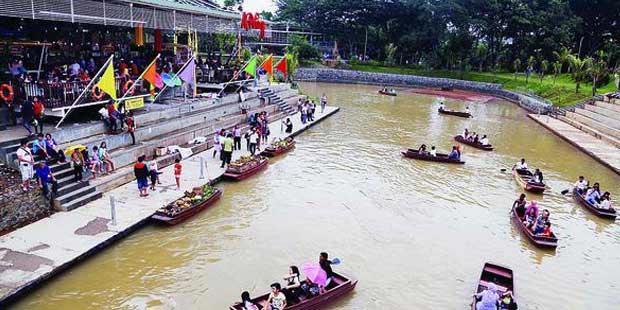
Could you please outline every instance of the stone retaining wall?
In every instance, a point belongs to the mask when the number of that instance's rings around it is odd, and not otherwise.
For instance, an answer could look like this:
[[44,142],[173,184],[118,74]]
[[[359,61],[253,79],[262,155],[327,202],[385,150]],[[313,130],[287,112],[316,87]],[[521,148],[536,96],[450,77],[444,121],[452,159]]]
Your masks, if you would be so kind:
[[548,113],[551,109],[551,105],[538,98],[502,89],[501,84],[479,82],[444,78],[437,78],[409,75],[366,72],[361,71],[315,68],[299,68],[295,74],[295,80],[302,81],[311,81],[335,83],[356,83],[378,85],[403,86],[413,86],[431,88],[451,88],[483,93],[502,98],[516,103],[525,109],[534,113]]
[[18,172],[5,166],[0,166],[0,235],[11,231],[50,215],[53,211],[49,202],[44,199],[40,189],[34,189],[24,194],[21,188],[21,177]]

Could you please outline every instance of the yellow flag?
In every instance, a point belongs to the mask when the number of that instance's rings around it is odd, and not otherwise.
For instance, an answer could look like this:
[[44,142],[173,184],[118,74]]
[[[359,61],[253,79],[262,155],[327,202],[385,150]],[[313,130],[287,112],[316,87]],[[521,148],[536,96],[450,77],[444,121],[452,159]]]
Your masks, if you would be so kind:
[[101,90],[109,95],[112,99],[117,100],[116,92],[114,71],[113,62],[111,60],[104,72],[99,81],[97,85]]

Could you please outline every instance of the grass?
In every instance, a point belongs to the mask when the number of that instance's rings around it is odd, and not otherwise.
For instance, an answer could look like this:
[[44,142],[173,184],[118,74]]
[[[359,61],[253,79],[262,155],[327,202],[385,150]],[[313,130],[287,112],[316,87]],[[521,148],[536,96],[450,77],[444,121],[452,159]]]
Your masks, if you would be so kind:
[[[555,105],[560,107],[573,105],[587,99],[591,98],[592,92],[592,85],[589,83],[581,83],[579,92],[575,93],[575,84],[570,75],[565,73],[558,76],[554,84],[552,75],[547,76],[541,81],[536,74],[529,77],[528,84],[523,74],[517,75],[516,80],[513,73],[504,72],[495,74],[490,72],[478,72],[476,71],[464,72],[444,70],[425,70],[406,67],[394,67],[359,64],[354,64],[351,69],[362,71],[384,73],[389,73],[413,75],[468,80],[481,82],[496,83],[502,84],[504,89],[525,93],[529,93],[534,94],[549,100]],[[607,85],[599,86],[597,90],[597,94],[607,93],[616,90],[612,80]]]

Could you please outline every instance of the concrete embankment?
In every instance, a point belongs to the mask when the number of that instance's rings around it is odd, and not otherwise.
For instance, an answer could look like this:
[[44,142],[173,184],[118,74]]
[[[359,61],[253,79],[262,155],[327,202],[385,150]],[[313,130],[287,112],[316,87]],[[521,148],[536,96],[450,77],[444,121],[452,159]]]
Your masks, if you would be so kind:
[[505,99],[518,104],[523,108],[533,113],[545,113],[551,110],[551,105],[540,98],[514,92],[502,89],[501,84],[479,82],[444,78],[437,78],[409,75],[382,73],[365,72],[361,71],[315,68],[299,68],[295,75],[295,79],[299,81],[311,81],[335,83],[354,83],[408,87],[440,88],[459,89],[486,94]]
[[[7,304],[49,279],[68,269],[89,256],[98,252],[147,223],[151,215],[159,208],[175,200],[183,195],[183,191],[206,183],[210,180],[219,181],[224,171],[220,166],[220,161],[213,158],[209,152],[202,152],[182,161],[183,171],[181,182],[182,191],[176,190],[171,166],[162,169],[161,185],[146,198],[139,198],[135,181],[126,184],[103,194],[102,198],[91,202],[70,212],[59,212],[49,217],[0,237],[0,293],[0,308],[4,308]],[[339,107],[327,107],[324,113],[316,113],[314,122],[302,125],[298,114],[289,116],[295,125],[292,134],[282,133],[280,119],[270,124],[271,138],[282,138],[297,135],[337,112]],[[110,197],[115,197],[115,222],[111,218]],[[233,152],[233,160],[247,153],[243,144],[242,151]],[[204,178],[201,178],[201,166],[205,163]],[[226,199],[225,193],[222,199]]]

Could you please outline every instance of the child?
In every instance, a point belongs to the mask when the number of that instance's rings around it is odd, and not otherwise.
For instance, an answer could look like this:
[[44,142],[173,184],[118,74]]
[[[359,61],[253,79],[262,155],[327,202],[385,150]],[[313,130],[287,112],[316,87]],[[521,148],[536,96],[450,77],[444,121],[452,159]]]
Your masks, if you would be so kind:
[[93,179],[96,179],[96,176],[97,172],[103,173],[102,164],[99,158],[98,151],[98,147],[94,146],[92,150],[93,154],[90,159],[91,165],[91,171],[93,175]]
[[159,180],[159,174],[157,164],[158,163],[154,160],[150,162],[149,167],[149,174],[151,182],[151,190],[154,191],[156,183],[158,184],[162,184],[161,183]]
[[175,181],[176,179],[177,190],[180,190],[180,179],[182,170],[182,166],[180,163],[180,159],[178,158],[175,159],[174,171]]
[[71,155],[71,161],[72,163],[75,180],[77,182],[82,182],[83,176],[82,171],[83,173],[84,162],[82,158],[78,149],[74,149]]

